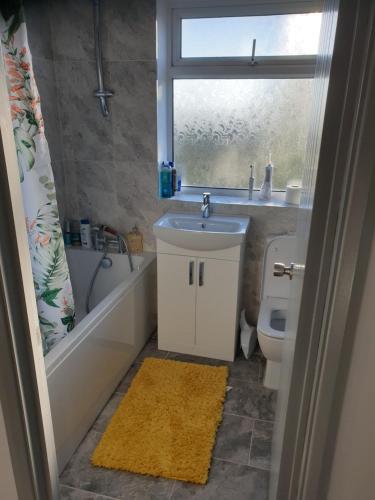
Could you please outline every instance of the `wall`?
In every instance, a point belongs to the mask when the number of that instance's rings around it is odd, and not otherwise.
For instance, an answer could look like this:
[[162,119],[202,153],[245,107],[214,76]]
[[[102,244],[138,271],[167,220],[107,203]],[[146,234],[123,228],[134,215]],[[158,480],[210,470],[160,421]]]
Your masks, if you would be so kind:
[[[43,61],[48,70],[41,63],[36,69],[37,79],[45,106],[46,129],[56,129],[54,119],[58,117],[60,128],[60,150],[58,140],[51,150],[56,172],[57,191],[62,194],[58,199],[66,217],[77,219],[88,216],[93,221],[112,225],[124,233],[136,223],[144,234],[146,249],[155,249],[152,225],[165,211],[199,211],[199,204],[159,200],[157,195],[156,92],[155,0],[103,0],[102,5],[102,27],[105,86],[115,93],[109,101],[111,113],[107,119],[101,115],[98,101],[93,95],[96,85],[94,52],[92,4],[90,0],[73,1],[48,0],[47,8],[43,7],[43,16],[48,15],[50,25],[54,74],[49,75],[50,88],[43,83],[44,76],[50,69],[50,59],[45,56]],[[247,244],[243,300],[247,310],[248,320],[255,324],[258,313],[261,267],[266,237],[293,232],[295,228],[296,209],[252,206],[214,205],[215,212],[252,216],[252,221]],[[41,20],[29,19],[29,31],[42,38],[38,45],[48,44],[48,30],[34,29]],[[57,105],[57,112],[48,114]],[[55,88],[57,98],[52,93]]]
[[374,320],[375,286],[375,238],[373,238],[372,249],[369,262],[365,286],[362,297],[362,302],[356,329],[353,333],[355,339],[340,419],[332,468],[329,491],[327,500],[351,500],[355,498],[362,500],[374,500],[375,482],[374,468],[375,458],[375,440],[374,425],[375,403],[373,383],[375,379],[375,337]]

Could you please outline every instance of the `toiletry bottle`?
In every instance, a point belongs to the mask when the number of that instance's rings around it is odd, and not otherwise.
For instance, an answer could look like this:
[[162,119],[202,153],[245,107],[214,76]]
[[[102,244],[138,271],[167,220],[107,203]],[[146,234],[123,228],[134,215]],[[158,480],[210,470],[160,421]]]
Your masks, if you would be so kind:
[[181,192],[182,183],[182,179],[181,175],[178,175],[177,178],[177,191],[180,192]]
[[132,231],[126,234],[126,238],[130,253],[133,254],[139,254],[143,253],[143,236],[136,225],[135,225],[132,230]]
[[177,190],[177,171],[175,165],[174,167],[174,162],[170,161],[169,164],[169,165],[171,169],[171,186],[172,194],[171,193],[172,197]]
[[262,185],[260,191],[259,199],[265,201],[269,201],[271,200],[272,192],[272,181],[273,165],[271,161],[271,153],[269,156],[269,162],[267,166],[265,168],[265,177]]
[[80,224],[80,222],[76,220],[72,220],[71,223],[71,240],[72,246],[81,246]]
[[248,199],[251,200],[253,199],[254,181],[254,177],[253,173],[254,169],[254,165],[250,165],[250,171],[249,184]]
[[160,197],[163,198],[169,198],[172,196],[171,181],[172,174],[171,169],[168,165],[163,162],[161,166],[160,173],[160,178],[159,182],[160,188]]
[[88,219],[82,219],[80,225],[81,243],[83,247],[88,248],[88,249],[92,247],[91,228],[90,223]]
[[70,246],[72,245],[71,232],[70,226],[71,228],[70,222],[69,220],[65,220],[64,225],[64,234],[63,232],[64,243],[66,246]]

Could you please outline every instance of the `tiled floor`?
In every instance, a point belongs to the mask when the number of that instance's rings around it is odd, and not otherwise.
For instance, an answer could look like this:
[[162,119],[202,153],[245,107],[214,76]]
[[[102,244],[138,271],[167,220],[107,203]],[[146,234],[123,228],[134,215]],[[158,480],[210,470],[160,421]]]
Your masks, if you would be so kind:
[[118,500],[122,499],[141,500],[213,499],[220,500],[234,499],[239,500],[267,500],[272,435],[276,396],[276,392],[265,389],[261,383],[264,362],[258,352],[248,361],[239,355],[234,363],[226,363],[230,368],[227,397],[224,407],[224,417],[218,432],[216,444],[213,454],[213,460],[207,485],[201,486],[177,481],[97,468],[90,465],[90,457],[106,426],[145,357],[150,356],[210,364],[222,364],[223,362],[157,350],[157,337],[153,337],[140,354],[68,464],[61,476],[61,500]]

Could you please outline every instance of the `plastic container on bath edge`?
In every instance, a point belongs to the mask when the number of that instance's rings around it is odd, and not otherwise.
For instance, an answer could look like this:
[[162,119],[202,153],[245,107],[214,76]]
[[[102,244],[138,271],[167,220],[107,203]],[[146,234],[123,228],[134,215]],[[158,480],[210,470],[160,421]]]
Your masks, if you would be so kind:
[[92,248],[91,227],[89,219],[82,219],[80,224],[81,244],[82,246],[86,248]]
[[76,220],[72,220],[70,223],[71,238],[71,242],[72,246],[81,246],[80,221]]
[[64,223],[64,231],[63,233],[64,243],[66,246],[70,246],[72,245],[71,230],[71,225],[69,220],[66,220]]

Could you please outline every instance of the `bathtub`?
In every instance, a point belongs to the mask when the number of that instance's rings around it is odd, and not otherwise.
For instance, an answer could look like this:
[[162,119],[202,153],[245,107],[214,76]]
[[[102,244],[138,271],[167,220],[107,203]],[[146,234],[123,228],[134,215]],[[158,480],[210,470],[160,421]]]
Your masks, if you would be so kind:
[[127,256],[119,254],[108,254],[112,261],[112,267],[108,269],[100,268],[93,290],[90,304],[92,309],[88,315],[85,311],[85,303],[89,285],[95,269],[103,254],[99,252],[77,248],[67,250],[67,255],[75,301],[77,322],[75,328],[46,355],[45,362],[59,470],[62,471],[71,456],[124,375],[156,327],[156,263],[155,254],[147,253],[133,257],[134,270],[131,274]]

